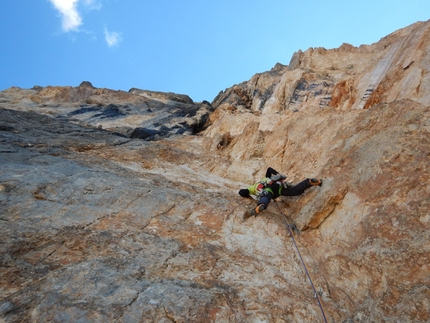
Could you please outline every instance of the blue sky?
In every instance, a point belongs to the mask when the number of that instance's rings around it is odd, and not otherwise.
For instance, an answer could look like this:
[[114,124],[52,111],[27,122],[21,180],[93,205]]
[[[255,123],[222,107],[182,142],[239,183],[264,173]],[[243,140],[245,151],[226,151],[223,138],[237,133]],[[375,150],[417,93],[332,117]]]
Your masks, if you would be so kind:
[[278,62],[287,65],[294,52],[314,47],[336,48],[345,42],[356,46],[373,43],[393,32],[416,22],[430,20],[430,0],[319,1],[315,0],[300,1],[280,0],[116,0],[1,0],[0,5],[0,91],[13,86],[29,89],[35,85],[46,86],[77,86],[83,81],[89,81],[96,87],[127,91],[133,87],[150,90],[187,94],[196,102],[204,100],[212,101],[219,92],[238,83],[249,80],[254,74],[269,70]]

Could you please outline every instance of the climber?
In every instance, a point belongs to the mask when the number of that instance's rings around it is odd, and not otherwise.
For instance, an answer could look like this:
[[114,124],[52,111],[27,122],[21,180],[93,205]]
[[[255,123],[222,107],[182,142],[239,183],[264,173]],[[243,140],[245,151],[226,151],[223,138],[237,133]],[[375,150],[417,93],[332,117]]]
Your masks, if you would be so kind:
[[251,216],[255,216],[267,208],[271,200],[273,200],[280,196],[295,196],[303,194],[305,190],[313,186],[322,186],[322,179],[308,178],[295,185],[293,185],[285,181],[287,176],[279,173],[271,167],[269,167],[266,172],[265,178],[246,189],[239,190],[239,195],[243,197],[249,197],[253,195],[257,197],[257,206],[244,214],[244,221]]

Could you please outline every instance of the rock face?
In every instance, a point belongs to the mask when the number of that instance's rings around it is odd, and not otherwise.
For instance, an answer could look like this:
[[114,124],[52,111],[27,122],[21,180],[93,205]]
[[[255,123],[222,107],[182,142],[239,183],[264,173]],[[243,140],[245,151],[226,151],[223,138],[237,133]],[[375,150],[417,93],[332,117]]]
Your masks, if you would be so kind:
[[72,122],[79,123],[83,125],[106,129],[112,132],[120,133],[128,137],[144,139],[150,141],[169,137],[173,135],[191,135],[202,130],[209,115],[214,110],[209,102],[195,103],[188,96],[170,93],[164,93],[141,90],[134,88],[127,92],[95,88],[87,81],[81,83],[80,87],[48,87],[44,88],[36,86],[28,90],[13,88],[3,91],[2,96],[5,104],[0,103],[3,107],[26,111],[34,111]]
[[430,183],[429,179],[430,21],[417,23],[381,39],[378,43],[356,47],[346,44],[337,49],[313,48],[295,53],[288,65],[277,64],[271,71],[255,75],[252,79],[222,91],[211,103],[193,103],[189,96],[132,89],[128,92],[94,88],[88,81],[78,87],[12,88],[0,93],[0,252],[0,322],[323,322],[321,312],[278,208],[272,202],[262,215],[242,221],[244,211],[256,205],[254,200],[241,198],[236,192],[264,176],[268,165],[286,174],[293,183],[308,177],[324,178],[322,187],[312,187],[299,197],[280,197],[276,205],[302,232],[294,238],[322,302],[328,322],[429,322],[430,276]]

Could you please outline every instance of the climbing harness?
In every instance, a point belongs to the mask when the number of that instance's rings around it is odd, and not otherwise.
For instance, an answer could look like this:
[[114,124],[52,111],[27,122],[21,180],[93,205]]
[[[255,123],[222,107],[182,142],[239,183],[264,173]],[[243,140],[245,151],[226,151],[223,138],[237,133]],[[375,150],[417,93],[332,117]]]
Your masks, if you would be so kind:
[[278,209],[282,216],[286,225],[289,234],[292,239],[294,245],[296,249],[303,266],[306,274],[309,280],[309,281],[314,293],[314,297],[316,298],[322,314],[325,323],[327,323],[327,321],[323,307],[319,297],[319,295],[315,288],[312,280],[305,264],[298,247],[294,238],[293,233],[292,225],[290,225],[285,214],[283,213],[281,209],[278,205],[276,201],[277,200],[273,200]]

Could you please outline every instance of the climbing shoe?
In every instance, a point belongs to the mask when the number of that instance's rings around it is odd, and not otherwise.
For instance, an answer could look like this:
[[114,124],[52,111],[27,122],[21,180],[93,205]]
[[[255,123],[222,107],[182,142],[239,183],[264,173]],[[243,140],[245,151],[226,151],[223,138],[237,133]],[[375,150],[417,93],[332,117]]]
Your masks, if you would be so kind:
[[249,211],[250,215],[251,216],[255,216],[259,214],[259,213],[265,209],[266,209],[266,206],[263,204],[258,205],[256,208],[255,208]]
[[312,179],[308,179],[309,182],[311,186],[321,186],[322,184],[322,179],[310,178]]

